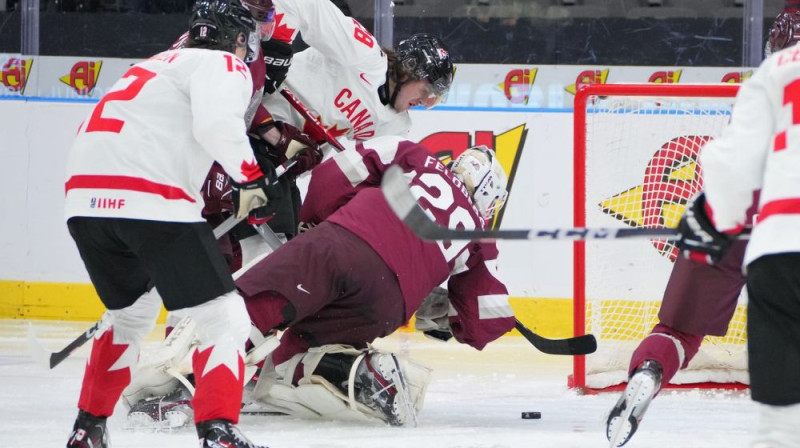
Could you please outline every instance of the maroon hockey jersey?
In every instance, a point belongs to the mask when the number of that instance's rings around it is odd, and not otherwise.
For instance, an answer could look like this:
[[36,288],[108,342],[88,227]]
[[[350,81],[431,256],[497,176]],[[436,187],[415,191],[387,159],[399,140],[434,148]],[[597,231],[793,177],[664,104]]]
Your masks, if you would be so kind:
[[300,221],[311,225],[327,220],[347,229],[367,242],[380,256],[397,276],[406,304],[406,315],[411,316],[432,289],[447,280],[450,300],[449,318],[455,339],[479,349],[512,329],[515,323],[506,287],[497,277],[496,261],[498,254],[495,244],[458,241],[431,242],[421,240],[392,212],[380,189],[381,176],[391,164],[400,165],[409,180],[412,191],[423,208],[441,225],[468,229],[481,228],[484,224],[463,185],[439,160],[418,144],[395,137],[382,137],[359,144],[356,149],[342,152],[315,168],[300,214]]

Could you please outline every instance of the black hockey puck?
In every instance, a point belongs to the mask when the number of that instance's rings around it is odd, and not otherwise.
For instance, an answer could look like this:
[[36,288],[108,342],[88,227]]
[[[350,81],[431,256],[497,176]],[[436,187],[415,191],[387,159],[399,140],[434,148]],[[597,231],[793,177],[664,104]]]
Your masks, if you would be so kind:
[[522,412],[521,414],[521,418],[524,419],[540,419],[541,417],[541,412]]

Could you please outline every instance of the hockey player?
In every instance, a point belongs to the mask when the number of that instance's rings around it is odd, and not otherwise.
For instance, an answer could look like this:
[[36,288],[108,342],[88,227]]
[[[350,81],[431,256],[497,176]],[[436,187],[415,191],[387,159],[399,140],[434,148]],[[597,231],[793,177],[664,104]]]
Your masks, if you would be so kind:
[[[406,169],[417,191],[444,191],[438,200],[423,192],[423,202],[443,223],[455,219],[469,226],[481,226],[504,204],[506,178],[492,151],[480,146],[466,151],[453,165],[452,173],[420,146],[396,137],[379,138],[337,155],[315,169],[301,215],[308,230],[250,268],[237,282],[247,297],[247,307],[260,336],[288,326],[281,339],[280,345],[261,371],[253,396],[280,411],[300,416],[382,421],[397,425],[413,422],[421,406],[429,374],[428,369],[390,354],[367,349],[368,342],[391,333],[412,315],[432,287],[447,280],[452,292],[442,301],[445,311],[429,318],[430,329],[443,339],[453,337],[478,349],[513,328],[514,321],[504,285],[495,278],[497,250],[494,244],[441,245],[420,241],[388,208],[379,189],[381,175],[392,162]],[[180,426],[191,410],[188,388],[174,385],[161,393],[167,397],[146,399],[137,408],[142,420],[166,426]],[[134,401],[143,395],[138,389],[129,391]]]
[[[438,38],[429,34],[416,34],[400,42],[394,50],[380,47],[374,37],[355,19],[344,15],[335,5],[328,1],[300,0],[277,0],[276,8],[281,20],[282,31],[275,39],[291,42],[299,32],[310,47],[294,55],[285,83],[307,107],[317,113],[321,122],[334,137],[343,136],[357,141],[385,135],[407,135],[411,123],[407,110],[413,106],[433,107],[445,96],[452,82],[455,71],[448,51]],[[276,117],[300,127],[304,120],[281,95],[273,94],[264,96],[264,104]],[[304,131],[319,141],[324,141],[324,136],[314,134],[308,126]]]
[[800,446],[800,381],[797,374],[800,369],[800,214],[800,143],[798,139],[798,87],[800,83],[800,46],[793,46],[774,53],[764,61],[753,76],[742,85],[732,112],[731,122],[720,137],[706,145],[701,151],[700,158],[705,175],[705,191],[689,205],[679,228],[681,245],[692,252],[715,256],[731,245],[731,236],[751,224],[744,211],[751,205],[753,192],[761,190],[758,212],[744,257],[748,296],[748,361],[752,399],[760,404],[760,421],[750,447],[755,448],[784,448]]
[[[287,70],[285,84],[316,117],[334,138],[343,137],[357,141],[388,135],[407,136],[411,125],[408,109],[416,105],[432,107],[445,96],[452,82],[455,70],[448,51],[438,38],[428,34],[417,34],[400,42],[395,50],[380,47],[377,41],[356,19],[344,15],[340,8],[330,1],[301,0],[279,0],[275,2],[280,30],[264,49],[268,64],[267,74]],[[262,101],[277,121],[292,124],[321,144],[326,140],[324,135],[302,117],[278,91],[278,83],[272,93],[268,87]],[[310,47],[292,56],[290,45],[299,33]],[[301,200],[299,190],[294,186],[291,201],[298,213]],[[275,218],[282,222],[289,214],[283,213]]]
[[[292,125],[274,120],[272,114],[260,103],[265,91],[270,92],[285,78],[285,68],[273,63],[277,59],[271,54],[284,43],[272,37],[276,28],[277,21],[272,0],[248,0],[243,2],[258,23],[260,38],[249,43],[251,50],[246,60],[251,71],[253,82],[252,96],[245,119],[254,149],[271,158],[273,163],[279,164],[296,155],[297,162],[279,182],[288,197],[293,184],[290,179],[316,166],[323,159],[318,145]],[[204,184],[203,191],[206,204],[204,215],[213,226],[222,222],[232,208],[229,195],[230,185],[225,180],[224,171],[218,164],[214,164]],[[229,235],[220,238],[220,243],[235,271],[242,265],[242,257],[246,260],[256,256],[265,249],[259,245],[246,245],[238,250],[235,258]],[[268,224],[277,232],[292,236],[297,232],[292,201],[283,201],[277,218]],[[241,237],[254,234],[245,224],[234,232]],[[181,48],[188,37],[186,32],[170,48]],[[289,216],[284,220],[283,215]]]
[[247,311],[208,226],[201,218],[202,199],[198,187],[215,159],[223,166],[234,181],[233,199],[238,217],[245,217],[253,207],[263,206],[265,214],[275,207],[278,197],[265,173],[275,175],[269,163],[259,166],[246,140],[244,117],[251,91],[251,74],[243,60],[257,27],[250,13],[236,0],[203,0],[194,7],[187,48],[161,53],[133,66],[96,105],[79,130],[67,164],[65,209],[68,227],[101,300],[108,309],[104,319],[108,325],[96,333],[86,369],[78,405],[79,411],[67,447],[109,447],[106,420],[128,382],[137,359],[142,338],[152,330],[161,305],[156,288],[168,310],[183,309],[196,323],[202,342],[192,356],[197,388],[193,403],[198,436],[202,447],[255,447],[237,428],[244,373],[242,354],[248,326]]
[[[742,264],[747,244],[747,240],[731,242],[729,249],[712,264],[702,262],[706,257],[702,255],[700,262],[678,257],[668,281],[659,312],[659,322],[633,353],[629,366],[630,377],[625,390],[609,414],[607,421],[607,435],[612,447],[624,445],[635,433],[650,403],[662,388],[670,382],[679,369],[686,367],[697,353],[705,335],[724,336],[735,311],[740,293],[745,284]],[[767,47],[768,54],[796,44],[800,39],[800,11],[779,13],[769,32]],[[746,213],[746,221],[751,223],[758,199],[756,192]]]
[[439,330],[451,332],[455,339],[479,349],[515,327],[505,285],[497,279],[496,260],[498,253],[494,243],[423,242],[391,211],[379,187],[383,173],[393,164],[401,167],[424,208],[441,223],[479,229],[501,208],[506,196],[506,177],[493,152],[482,146],[466,150],[449,169],[423,147],[397,137],[381,137],[358,145],[355,150],[342,152],[315,168],[300,218],[309,229],[249,269],[237,281],[254,325],[264,333],[287,328],[260,376],[254,396],[294,414],[344,418],[359,413],[397,425],[415,422],[427,382],[427,373],[420,367],[403,368],[393,354],[373,351],[367,345],[376,338],[389,335],[406,322],[434,287],[448,280],[449,292],[449,314]]

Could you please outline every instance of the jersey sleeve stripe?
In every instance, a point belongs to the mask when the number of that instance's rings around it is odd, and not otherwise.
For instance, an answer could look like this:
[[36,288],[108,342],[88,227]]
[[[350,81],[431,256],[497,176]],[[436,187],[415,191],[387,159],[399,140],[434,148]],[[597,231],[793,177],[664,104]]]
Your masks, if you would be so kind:
[[193,203],[197,202],[181,188],[153,182],[143,178],[127,176],[107,175],[76,175],[69,178],[65,185],[65,194],[74,189],[98,189],[125,190],[141,192],[159,195],[168,200],[186,200]]

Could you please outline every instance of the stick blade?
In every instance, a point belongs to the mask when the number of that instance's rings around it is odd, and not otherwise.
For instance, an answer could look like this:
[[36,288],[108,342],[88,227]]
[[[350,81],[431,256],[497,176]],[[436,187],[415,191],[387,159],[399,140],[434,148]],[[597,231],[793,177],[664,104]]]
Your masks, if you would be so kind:
[[41,365],[46,369],[50,369],[54,366],[51,365],[51,357],[52,353],[44,348],[39,342],[36,337],[36,334],[34,329],[32,323],[29,323],[27,337],[27,346],[29,354],[37,364]]
[[585,355],[590,354],[596,352],[597,348],[597,342],[595,336],[591,334],[588,334],[573,338],[569,340],[570,350],[573,355]]

